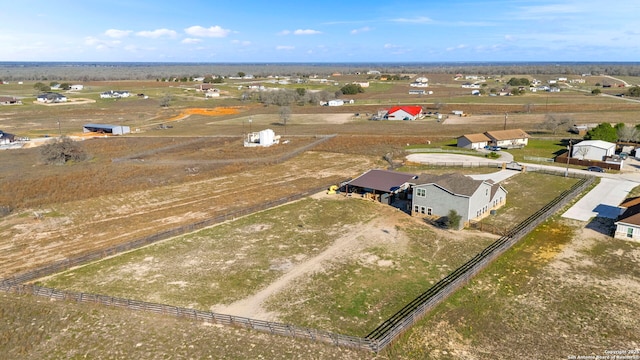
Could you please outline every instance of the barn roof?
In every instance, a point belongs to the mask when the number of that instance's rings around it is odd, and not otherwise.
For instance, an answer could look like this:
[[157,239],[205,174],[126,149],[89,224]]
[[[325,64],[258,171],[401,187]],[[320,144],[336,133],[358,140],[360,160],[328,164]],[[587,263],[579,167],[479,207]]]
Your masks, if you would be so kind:
[[393,113],[401,110],[413,116],[418,116],[422,111],[422,107],[420,106],[395,106],[390,109],[389,109],[388,113],[391,114]]
[[379,191],[388,192],[394,191],[392,189],[399,187],[410,181],[416,177],[416,175],[379,169],[373,169],[366,172],[360,176],[348,182],[348,185],[358,187],[372,189]]

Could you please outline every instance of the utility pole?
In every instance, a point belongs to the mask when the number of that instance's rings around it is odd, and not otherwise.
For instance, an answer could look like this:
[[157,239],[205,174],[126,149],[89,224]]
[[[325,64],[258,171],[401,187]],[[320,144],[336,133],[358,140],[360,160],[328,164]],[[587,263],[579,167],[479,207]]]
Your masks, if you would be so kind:
[[572,141],[570,138],[567,148],[568,151],[567,156],[567,162],[566,166],[565,177],[568,177],[569,167],[570,158],[571,154],[571,149]]
[[505,111],[504,122],[504,126],[503,130],[506,130],[508,115],[507,111],[506,113]]
[[61,124],[59,120],[58,119],[57,124],[59,129],[59,133],[60,137],[62,137],[61,128]]

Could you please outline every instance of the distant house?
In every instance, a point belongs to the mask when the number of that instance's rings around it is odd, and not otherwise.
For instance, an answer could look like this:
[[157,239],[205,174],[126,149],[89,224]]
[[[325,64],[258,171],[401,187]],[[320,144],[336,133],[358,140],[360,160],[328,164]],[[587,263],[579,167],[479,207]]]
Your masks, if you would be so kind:
[[344,105],[344,101],[340,99],[333,99],[335,100],[330,100],[327,102],[327,106],[342,106]]
[[409,92],[407,93],[414,95],[423,95],[427,94],[426,90],[409,90]]
[[442,175],[422,174],[413,181],[412,192],[412,204],[411,215],[416,216],[427,216],[440,217],[447,216],[452,209],[461,217],[460,227],[465,227],[471,220],[478,220],[489,215],[491,210],[497,209],[506,203],[507,191],[500,185],[488,180],[476,180],[461,174],[446,174]]
[[608,142],[601,140],[585,140],[572,146],[572,157],[577,158],[584,160],[590,160],[603,161],[605,157],[612,156],[616,153],[615,152],[616,144]]
[[125,98],[130,96],[130,95],[129,91],[119,91],[109,90],[111,91],[102,92],[100,95],[101,98]]
[[615,223],[616,227],[614,235],[614,238],[633,241],[640,242],[640,198],[635,198],[624,202],[619,206],[624,209],[622,214],[620,215]]
[[15,141],[15,135],[7,133],[4,132],[0,130],[0,145],[7,145]]
[[520,129],[511,129],[513,130],[508,130],[488,131],[484,133],[490,140],[491,145],[492,145],[504,148],[520,148],[526,146],[530,137],[527,133]]
[[360,85],[360,87],[365,88],[369,87],[370,85],[370,83],[368,82],[353,82],[353,84]]
[[389,120],[415,120],[421,117],[423,110],[421,106],[395,106],[389,109],[385,117]]
[[211,84],[205,83],[201,84],[197,84],[195,87],[196,91],[208,91],[215,88],[215,86]]
[[9,97],[1,96],[0,99],[0,105],[22,105],[22,101],[21,100],[14,97]]
[[463,135],[457,138],[457,147],[477,150],[478,149],[482,149],[490,143],[491,139],[486,135],[481,133],[475,134],[469,134]]
[[67,101],[67,97],[58,93],[49,92],[42,94],[38,95],[36,99],[38,102],[47,103],[58,103],[65,102]]
[[462,84],[461,87],[464,88],[478,89],[482,86],[480,84],[476,83],[467,83],[469,82]]
[[219,89],[211,88],[205,92],[205,98],[221,97],[220,96],[220,91]]
[[70,85],[70,90],[75,91],[80,91],[84,89],[84,85],[80,84]]

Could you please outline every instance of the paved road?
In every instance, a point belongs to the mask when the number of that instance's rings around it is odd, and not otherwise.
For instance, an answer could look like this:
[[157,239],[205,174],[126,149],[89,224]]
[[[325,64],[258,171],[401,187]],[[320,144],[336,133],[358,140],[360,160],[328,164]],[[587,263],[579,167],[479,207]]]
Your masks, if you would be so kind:
[[[640,162],[630,158],[625,164],[623,171],[619,174],[601,173],[594,173],[579,169],[567,169],[568,173],[582,173],[600,177],[602,181],[561,216],[583,221],[588,221],[595,216],[616,219],[621,210],[618,206],[633,188],[640,185]],[[430,163],[458,165],[463,164],[469,165],[508,162],[512,160],[507,157],[503,159],[493,160],[479,157],[456,154],[432,153],[419,153],[406,156],[409,161],[421,163]],[[473,179],[490,179],[499,182],[518,173],[517,171],[507,170],[501,170],[490,174],[472,175]],[[531,170],[541,169],[560,170],[557,166],[521,163]]]

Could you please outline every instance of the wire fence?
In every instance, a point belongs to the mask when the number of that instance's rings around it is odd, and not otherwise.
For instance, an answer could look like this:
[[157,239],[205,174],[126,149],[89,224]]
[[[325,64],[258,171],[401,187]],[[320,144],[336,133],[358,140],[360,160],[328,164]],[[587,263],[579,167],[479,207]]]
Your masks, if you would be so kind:
[[24,283],[110,256],[175,236],[187,233],[231,219],[266,209],[311,195],[325,189],[315,189],[203,221],[169,230],[106,249],[89,253],[75,258],[64,260],[0,281],[0,290],[47,297],[52,299],[94,303],[110,306],[126,308],[133,311],[143,311],[200,321],[233,326],[238,326],[268,333],[318,341],[340,346],[380,352],[425,315],[431,309],[444,300],[532,230],[572,200],[593,183],[594,177],[583,177],[570,189],[565,191],[548,204],[515,227],[464,264],[449,274],[389,318],[363,338],[286,324],[167,305],[101,295],[67,291],[43,287]]

